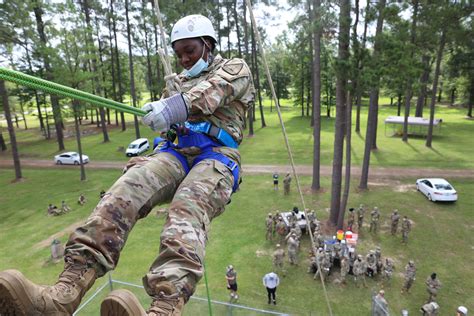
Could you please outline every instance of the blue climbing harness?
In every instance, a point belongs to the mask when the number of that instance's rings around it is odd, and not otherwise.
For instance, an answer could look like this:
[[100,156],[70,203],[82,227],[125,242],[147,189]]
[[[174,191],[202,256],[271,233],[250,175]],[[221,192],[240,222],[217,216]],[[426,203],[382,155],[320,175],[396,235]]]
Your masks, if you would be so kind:
[[[168,140],[159,148],[159,152],[166,152],[171,154],[179,160],[187,174],[194,165],[205,159],[210,159],[218,161],[222,163],[231,171],[234,178],[233,193],[239,188],[239,174],[240,170],[238,164],[223,154],[213,151],[213,147],[219,147],[224,146],[234,148],[238,148],[237,142],[226,131],[207,122],[197,123],[192,123],[186,122],[184,126],[180,126],[174,129],[178,137],[178,145]],[[190,166],[185,156],[178,152],[176,149],[185,148],[188,147],[199,147],[202,153],[193,160],[193,164]]]

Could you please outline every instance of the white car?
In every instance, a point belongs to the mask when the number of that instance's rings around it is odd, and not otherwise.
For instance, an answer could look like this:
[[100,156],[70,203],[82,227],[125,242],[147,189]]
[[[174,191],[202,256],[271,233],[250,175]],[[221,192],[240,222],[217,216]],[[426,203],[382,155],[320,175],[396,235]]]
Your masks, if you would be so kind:
[[146,151],[151,147],[147,138],[139,138],[130,143],[126,150],[126,156],[130,157],[133,156],[137,156]]
[[[66,152],[55,156],[54,159],[55,163],[59,165],[66,164],[70,164],[79,165],[80,163],[80,157],[78,153],[76,152]],[[82,160],[83,164],[85,164],[89,162],[89,157],[86,155],[82,155]]]
[[434,202],[437,201],[457,201],[458,197],[457,192],[449,182],[444,179],[440,178],[427,178],[425,179],[418,179],[416,182],[416,186],[417,190],[424,194],[429,200]]

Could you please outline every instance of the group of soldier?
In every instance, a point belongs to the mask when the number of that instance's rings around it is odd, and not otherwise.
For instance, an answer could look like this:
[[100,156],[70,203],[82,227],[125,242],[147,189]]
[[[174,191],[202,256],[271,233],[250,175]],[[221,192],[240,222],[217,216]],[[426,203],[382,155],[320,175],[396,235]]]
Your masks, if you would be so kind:
[[48,206],[47,211],[47,215],[50,216],[57,216],[62,215],[72,210],[71,209],[64,200],[61,202],[61,206],[59,209],[57,206],[50,203]]
[[[356,220],[357,220],[357,228],[359,233],[361,231],[364,223],[365,212],[365,208],[363,204],[361,204],[357,209],[351,208],[349,210],[347,225],[348,230],[353,231]],[[369,232],[376,234],[378,232],[381,213],[376,205],[370,213],[370,221]],[[410,221],[407,216],[403,216],[401,227],[402,239],[402,243],[406,244],[408,241],[408,235],[411,230],[412,225]],[[390,216],[391,233],[394,237],[398,231],[399,224],[401,216],[396,208]]]
[[[309,224],[311,234],[314,238],[315,247],[310,252],[310,264],[307,272],[312,274],[314,279],[321,279],[324,283],[333,271],[339,270],[339,284],[346,285],[348,275],[352,276],[357,287],[363,286],[367,288],[366,277],[379,280],[385,283],[391,281],[394,270],[394,259],[382,257],[381,247],[376,247],[365,256],[358,254],[355,247],[347,243],[345,239],[339,240],[334,237],[330,240],[325,240],[321,231],[321,223],[317,220],[313,210],[306,212],[306,220]],[[298,254],[300,247],[300,239],[305,229],[302,230],[298,224],[298,210],[296,206],[287,216],[287,221],[283,220],[283,216],[278,210],[274,216],[271,212],[266,219],[266,239],[270,241],[277,239],[277,243],[272,256],[274,268],[285,276],[284,259],[287,252],[289,265],[298,265]],[[426,281],[427,290],[429,297],[426,303],[422,308],[424,315],[437,315],[438,306],[436,302],[436,295],[442,285],[434,272]],[[357,210],[351,209],[347,225],[349,230],[353,230],[356,220],[359,234],[364,223],[365,207],[361,204]],[[416,272],[416,267],[413,260],[409,260],[405,268],[404,281],[401,293],[408,293],[415,280]],[[380,217],[380,210],[375,206],[370,214],[370,220],[369,232],[377,233]],[[411,223],[407,216],[403,216],[401,228],[402,236],[402,242],[406,244],[408,240],[408,234],[411,229]],[[390,217],[392,235],[396,235],[401,217],[398,210],[394,210]],[[378,294],[382,299],[384,293]]]

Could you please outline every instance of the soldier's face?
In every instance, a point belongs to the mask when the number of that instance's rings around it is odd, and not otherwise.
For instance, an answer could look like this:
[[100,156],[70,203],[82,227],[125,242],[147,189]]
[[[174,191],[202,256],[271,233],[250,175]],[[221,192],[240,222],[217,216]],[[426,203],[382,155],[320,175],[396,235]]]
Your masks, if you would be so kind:
[[[202,57],[206,61],[208,57],[208,48],[200,38],[191,38],[189,39],[184,39],[176,41],[173,45],[173,49],[178,59],[179,64],[184,68],[188,70]],[[204,49],[204,55],[202,54]]]

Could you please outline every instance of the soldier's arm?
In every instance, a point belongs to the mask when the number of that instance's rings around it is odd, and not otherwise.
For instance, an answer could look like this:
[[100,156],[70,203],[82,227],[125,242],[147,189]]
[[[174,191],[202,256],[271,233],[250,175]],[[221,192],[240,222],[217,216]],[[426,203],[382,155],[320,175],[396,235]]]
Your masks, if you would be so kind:
[[246,63],[241,59],[231,59],[224,64],[221,68],[217,70],[215,74],[207,80],[201,82],[182,95],[188,105],[190,114],[201,113],[208,115],[212,114],[219,107],[245,95],[249,90],[253,90],[253,86],[250,71]]

